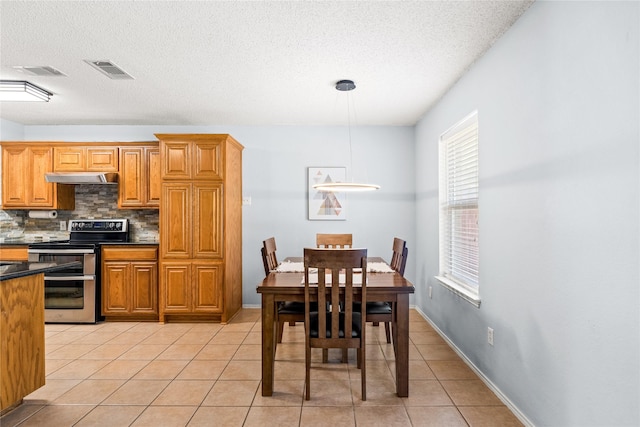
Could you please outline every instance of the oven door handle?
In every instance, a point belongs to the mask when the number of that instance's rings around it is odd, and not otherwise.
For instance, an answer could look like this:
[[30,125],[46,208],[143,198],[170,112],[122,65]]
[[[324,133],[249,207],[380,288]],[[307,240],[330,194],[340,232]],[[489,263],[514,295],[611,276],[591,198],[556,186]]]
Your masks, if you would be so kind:
[[44,277],[45,281],[72,281],[83,280],[81,281],[95,280],[97,276],[93,275],[74,275],[70,276],[46,276]]
[[60,254],[93,254],[95,250],[91,249],[38,249],[28,248],[28,254],[45,254],[49,255],[49,254],[53,255]]

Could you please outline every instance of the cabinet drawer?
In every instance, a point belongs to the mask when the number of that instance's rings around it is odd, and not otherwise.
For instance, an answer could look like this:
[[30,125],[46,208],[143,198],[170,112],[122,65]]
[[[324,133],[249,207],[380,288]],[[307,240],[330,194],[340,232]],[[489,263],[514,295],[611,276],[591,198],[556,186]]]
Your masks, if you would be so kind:
[[150,260],[154,261],[157,260],[157,255],[158,251],[157,247],[115,246],[117,247],[103,247],[102,252],[103,261],[121,261],[144,260]]
[[0,260],[5,261],[28,261],[28,256],[27,247],[25,246],[23,247],[0,247]]

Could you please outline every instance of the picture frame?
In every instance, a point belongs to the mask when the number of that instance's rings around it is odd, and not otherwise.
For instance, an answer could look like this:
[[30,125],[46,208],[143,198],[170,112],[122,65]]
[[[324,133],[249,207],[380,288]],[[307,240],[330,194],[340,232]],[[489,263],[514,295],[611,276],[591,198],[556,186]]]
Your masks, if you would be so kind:
[[345,182],[346,176],[346,167],[308,167],[308,220],[346,220],[347,214],[345,193],[337,193],[325,191],[319,191],[313,188],[314,185],[326,182]]

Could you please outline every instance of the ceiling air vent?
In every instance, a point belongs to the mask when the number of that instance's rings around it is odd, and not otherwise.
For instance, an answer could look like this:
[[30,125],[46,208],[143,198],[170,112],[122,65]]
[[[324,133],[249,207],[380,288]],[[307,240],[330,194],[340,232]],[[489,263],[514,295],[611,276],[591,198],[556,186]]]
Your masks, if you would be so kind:
[[12,66],[13,69],[27,74],[39,76],[66,76],[65,74],[51,66]]
[[112,79],[120,80],[129,79],[133,79],[133,77],[124,71],[112,62],[107,60],[85,60],[85,62],[107,76]]

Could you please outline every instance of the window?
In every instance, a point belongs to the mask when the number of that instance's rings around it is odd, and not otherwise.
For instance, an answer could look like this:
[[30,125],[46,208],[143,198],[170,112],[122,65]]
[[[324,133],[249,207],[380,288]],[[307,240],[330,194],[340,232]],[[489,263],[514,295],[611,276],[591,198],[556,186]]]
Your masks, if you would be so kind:
[[479,292],[479,250],[478,239],[479,235],[478,186],[478,121],[477,110],[440,136],[439,149],[439,200],[440,204],[439,217],[439,276],[435,277],[448,288],[478,307],[480,303]]

